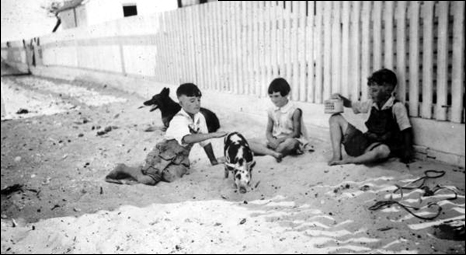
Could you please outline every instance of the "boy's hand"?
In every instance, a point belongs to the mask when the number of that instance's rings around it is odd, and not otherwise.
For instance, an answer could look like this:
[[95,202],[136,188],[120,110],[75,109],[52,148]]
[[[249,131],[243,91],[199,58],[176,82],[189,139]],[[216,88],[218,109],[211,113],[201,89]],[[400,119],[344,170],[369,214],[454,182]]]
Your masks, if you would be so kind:
[[339,93],[335,93],[331,95],[331,99],[342,99],[343,98]]
[[347,98],[338,93],[334,93],[333,95],[332,93],[331,99],[341,99],[343,102],[344,107],[351,107],[352,105],[351,100],[350,100]]
[[211,161],[212,166],[215,166],[216,165],[225,163],[225,157],[222,157],[215,159]]

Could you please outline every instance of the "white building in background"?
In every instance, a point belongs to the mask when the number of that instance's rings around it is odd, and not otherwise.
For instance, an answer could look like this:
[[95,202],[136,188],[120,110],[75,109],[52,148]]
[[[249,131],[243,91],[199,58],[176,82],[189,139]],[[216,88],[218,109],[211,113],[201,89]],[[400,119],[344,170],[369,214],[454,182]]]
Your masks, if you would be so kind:
[[61,19],[60,29],[65,29],[84,26],[88,26],[122,18],[130,16],[141,15],[147,15],[159,12],[162,12],[178,8],[178,0],[72,0],[66,2],[57,12],[57,16]]

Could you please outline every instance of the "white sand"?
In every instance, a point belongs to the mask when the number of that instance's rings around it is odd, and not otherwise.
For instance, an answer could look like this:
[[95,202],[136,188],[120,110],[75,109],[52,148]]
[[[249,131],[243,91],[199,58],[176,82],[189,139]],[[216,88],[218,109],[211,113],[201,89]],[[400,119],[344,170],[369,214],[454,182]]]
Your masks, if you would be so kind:
[[[19,88],[8,79],[2,78],[2,90],[9,118],[14,118],[17,107],[36,109],[36,114],[55,114],[32,122],[25,120],[2,122],[2,132],[9,131],[2,143],[2,188],[19,180],[32,187],[41,189],[41,199],[21,200],[21,194],[9,197],[13,202],[12,216],[2,220],[1,233],[1,252],[6,253],[427,253],[457,251],[464,253],[464,242],[444,241],[433,236],[432,227],[450,219],[464,219],[464,172],[453,172],[445,165],[417,162],[407,167],[395,159],[377,166],[327,166],[330,150],[329,141],[313,140],[316,151],[297,157],[287,157],[279,165],[270,157],[256,157],[257,164],[253,173],[253,186],[259,185],[245,194],[234,193],[231,179],[223,180],[223,166],[210,166],[202,149],[195,145],[191,155],[192,167],[190,174],[173,183],[161,183],[154,187],[141,185],[125,186],[106,183],[102,180],[114,163],[139,164],[156,140],[161,138],[161,132],[148,133],[141,130],[143,126],[155,122],[161,125],[159,115],[136,109],[143,101],[127,102],[119,96],[112,96],[66,83],[26,77],[21,81],[29,84]],[[459,188],[462,196],[448,204],[445,196],[424,197],[420,200],[418,191],[405,192],[404,203],[424,206],[418,213],[429,216],[432,212],[425,205],[430,202],[440,202],[445,213],[431,223],[414,218],[398,206],[373,212],[368,209],[375,201],[398,197],[392,194],[396,184],[402,185],[423,175],[423,171],[429,169],[447,170],[447,175],[439,183]],[[240,131],[248,137],[260,137],[266,125],[250,116],[225,112],[220,108],[215,110],[221,120],[223,130]],[[47,137],[73,137],[70,143],[51,146],[44,151],[22,151],[21,142],[51,144]],[[19,215],[32,216],[24,212],[39,203],[44,219],[28,223]],[[104,124],[120,126],[105,137],[97,137],[90,125]],[[66,128],[78,118],[85,117],[93,121],[88,126],[82,125]],[[222,155],[222,139],[215,139],[213,143],[216,156]],[[80,108],[80,115],[64,115],[57,112],[73,109],[77,104]],[[30,136],[21,131],[22,125],[28,125]],[[96,108],[96,102],[105,103],[104,108]],[[84,134],[82,140],[76,140],[76,133]],[[20,154],[21,161],[9,163]],[[38,152],[44,160],[35,161]],[[57,203],[61,206],[54,210],[49,209]],[[20,166],[13,171],[6,166]],[[59,102],[57,108],[52,108],[53,102]],[[15,146],[15,135],[21,138]],[[37,130],[31,123],[41,125]],[[31,137],[45,137],[45,141]],[[98,193],[99,187],[104,190],[103,194]],[[323,129],[312,132],[329,132]],[[83,169],[84,162],[90,165]]]

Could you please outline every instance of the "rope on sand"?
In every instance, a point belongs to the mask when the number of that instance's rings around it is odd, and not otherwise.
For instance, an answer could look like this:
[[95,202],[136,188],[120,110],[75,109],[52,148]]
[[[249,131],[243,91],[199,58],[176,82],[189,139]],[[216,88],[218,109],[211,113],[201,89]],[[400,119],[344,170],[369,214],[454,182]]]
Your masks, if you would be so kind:
[[[445,171],[431,170],[427,170],[424,172],[424,176],[411,182],[407,185],[403,187],[396,185],[394,185],[398,188],[394,190],[393,193],[400,191],[401,196],[400,199],[404,198],[403,197],[403,189],[409,190],[420,189],[424,190],[424,196],[432,196],[439,191],[445,189],[451,191],[456,195],[452,198],[448,198],[447,200],[453,200],[457,199],[457,192],[449,188],[437,185],[432,189],[425,185],[426,179],[434,179],[439,178],[445,175]],[[378,210],[385,207],[389,207],[394,204],[398,205],[404,209],[409,213],[415,217],[420,219],[427,220],[434,220],[439,216],[442,211],[442,207],[435,202],[428,203],[427,209],[433,206],[437,206],[438,208],[436,215],[429,217],[423,217],[416,214],[411,210],[418,210],[421,208],[407,205],[401,203],[397,201],[391,199],[389,200],[378,201],[368,209],[370,210]],[[419,181],[423,181],[418,186],[414,187],[409,187],[409,185],[419,182]]]

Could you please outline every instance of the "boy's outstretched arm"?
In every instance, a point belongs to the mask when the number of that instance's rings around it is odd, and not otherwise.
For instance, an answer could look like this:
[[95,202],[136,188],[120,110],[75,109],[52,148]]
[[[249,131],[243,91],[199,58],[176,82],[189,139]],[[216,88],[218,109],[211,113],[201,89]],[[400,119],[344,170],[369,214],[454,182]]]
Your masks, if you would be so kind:
[[403,141],[404,147],[403,153],[401,156],[401,162],[405,163],[409,163],[414,161],[414,154],[413,141],[413,137],[412,128],[407,128],[401,131],[403,137]]
[[182,140],[184,144],[189,144],[201,142],[210,139],[215,138],[219,138],[223,137],[228,134],[225,132],[213,132],[215,133],[210,133],[202,134],[204,133],[196,134],[192,134],[184,136]]
[[[215,138],[220,138],[228,134],[225,132],[214,132],[216,133],[199,134],[195,134],[187,135],[183,137],[183,142],[188,144],[200,142],[210,139]],[[212,165],[216,165],[219,164],[219,163],[215,156],[211,143],[208,144],[204,146],[204,150],[210,161]]]

